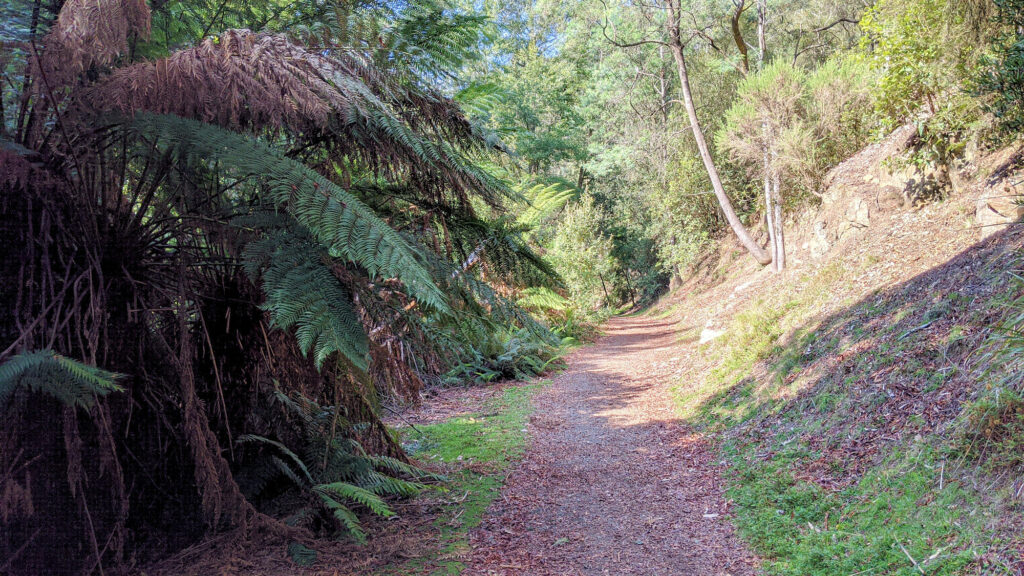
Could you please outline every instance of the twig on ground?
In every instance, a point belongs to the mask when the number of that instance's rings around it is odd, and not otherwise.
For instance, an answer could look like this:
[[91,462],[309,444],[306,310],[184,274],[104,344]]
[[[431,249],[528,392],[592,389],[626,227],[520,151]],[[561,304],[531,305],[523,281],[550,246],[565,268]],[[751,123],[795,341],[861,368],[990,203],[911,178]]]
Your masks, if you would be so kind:
[[926,573],[925,572],[918,562],[914,559],[903,545],[897,540],[896,542],[901,550],[912,563],[915,568],[922,574]]

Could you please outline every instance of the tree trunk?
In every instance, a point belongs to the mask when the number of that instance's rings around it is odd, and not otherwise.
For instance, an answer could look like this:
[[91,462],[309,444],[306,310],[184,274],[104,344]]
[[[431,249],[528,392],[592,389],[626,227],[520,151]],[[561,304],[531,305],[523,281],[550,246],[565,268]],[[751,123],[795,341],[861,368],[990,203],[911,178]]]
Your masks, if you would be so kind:
[[716,198],[730,226],[742,244],[761,265],[771,264],[771,256],[755,242],[736,214],[727,195],[699,124],[689,82],[683,46],[679,26],[679,0],[668,0],[667,4],[670,12],[668,24],[669,42],[677,67],[684,99],[684,103],[700,155],[712,184]]
[[769,243],[772,259],[772,271],[779,272],[777,254],[777,242],[775,216],[772,185],[772,181],[769,173],[770,165],[768,158],[768,152],[766,148],[765,152],[763,184],[766,210],[765,214],[767,229],[769,237]]
[[774,236],[773,266],[776,271],[780,272],[784,270],[786,266],[786,257],[782,202],[780,190],[780,178],[777,173],[773,175],[772,182],[773,187],[772,202],[774,212],[772,220],[775,231]]
[[767,0],[758,0],[757,11],[758,9],[758,20],[757,29],[759,52],[759,67],[763,69],[766,57],[766,41],[765,32],[767,17]]
[[740,69],[743,75],[747,75],[750,69],[749,64],[749,59],[747,46],[742,34],[740,26],[740,20],[743,14],[748,7],[745,0],[741,0],[736,7],[736,11],[730,20],[731,29],[733,37],[741,56]]

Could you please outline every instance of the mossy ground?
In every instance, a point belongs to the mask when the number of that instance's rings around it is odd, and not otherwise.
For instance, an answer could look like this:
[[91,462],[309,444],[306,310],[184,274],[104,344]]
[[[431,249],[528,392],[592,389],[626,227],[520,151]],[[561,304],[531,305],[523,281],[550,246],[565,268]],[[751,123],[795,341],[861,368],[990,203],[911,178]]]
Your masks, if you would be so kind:
[[485,511],[499,495],[505,477],[513,465],[522,458],[526,445],[526,426],[531,410],[531,396],[548,382],[544,381],[535,384],[512,386],[486,404],[485,409],[477,414],[456,417],[442,422],[401,429],[403,444],[413,458],[425,462],[434,462],[456,470],[442,488],[441,509],[434,524],[437,531],[438,543],[434,551],[426,556],[409,560],[388,569],[384,574],[401,575],[419,574],[440,575],[460,574],[464,568],[462,560],[468,552],[468,532],[479,524]]

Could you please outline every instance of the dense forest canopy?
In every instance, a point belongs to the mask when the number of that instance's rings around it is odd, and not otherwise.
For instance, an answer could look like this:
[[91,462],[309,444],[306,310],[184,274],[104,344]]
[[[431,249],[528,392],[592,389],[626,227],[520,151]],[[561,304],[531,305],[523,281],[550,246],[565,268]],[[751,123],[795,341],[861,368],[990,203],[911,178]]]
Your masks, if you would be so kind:
[[[651,3],[545,0],[335,0],[319,2],[203,0],[4,0],[0,6],[0,175],[2,304],[0,318],[0,560],[1,573],[21,565],[77,574],[160,559],[214,532],[236,527],[362,535],[357,512],[390,515],[389,497],[412,495],[437,478],[409,462],[380,417],[390,404],[415,402],[423,387],[543,374],[570,344],[592,338],[597,324],[614,312],[648,304],[713,252],[714,241],[734,236],[761,264],[785,268],[787,217],[819,201],[827,172],[870,142],[909,122],[918,126],[914,150],[902,161],[925,170],[953,162],[969,148],[1009,139],[1024,120],[1020,32],[1024,7],[1016,0],[669,0]],[[287,521],[269,504],[284,496],[295,506]]]

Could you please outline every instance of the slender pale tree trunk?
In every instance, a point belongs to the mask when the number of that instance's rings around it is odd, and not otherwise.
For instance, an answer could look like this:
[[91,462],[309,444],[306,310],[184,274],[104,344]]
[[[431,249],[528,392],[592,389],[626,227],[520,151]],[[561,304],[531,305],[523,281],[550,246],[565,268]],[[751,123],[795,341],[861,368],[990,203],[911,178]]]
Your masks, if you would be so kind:
[[767,17],[767,0],[758,0],[757,8],[758,18],[757,28],[759,52],[759,64],[762,69],[764,65],[766,56],[766,39],[765,32]]
[[768,147],[768,127],[766,121],[762,126],[765,145],[763,153],[763,182],[766,211],[766,224],[769,237],[769,245],[772,257],[772,270],[779,272],[777,256],[777,244],[773,196],[772,182],[770,174],[771,168],[770,155]]
[[669,35],[669,44],[677,66],[685,106],[697,146],[719,204],[729,224],[741,243],[760,264],[767,265],[771,263],[771,257],[751,236],[736,214],[722,183],[699,123],[688,78],[688,74],[679,24],[680,11],[679,0],[666,0],[669,11],[668,31]]
[[776,171],[772,178],[773,190],[772,207],[774,214],[772,219],[774,228],[773,257],[773,266],[776,272],[780,272],[784,270],[786,266],[786,257],[785,240],[783,224],[783,212],[781,195],[780,190],[780,177]]
[[[763,126],[763,132],[765,144],[764,159],[764,184],[766,207],[766,216],[768,225],[772,260],[773,271],[780,272],[786,268],[786,258],[783,209],[780,188],[780,177],[776,169],[777,163],[777,153],[774,147],[774,134],[770,134],[769,119],[765,119]],[[759,67],[762,71],[766,63],[766,26],[768,14],[767,0],[757,0],[757,30],[759,54]]]

